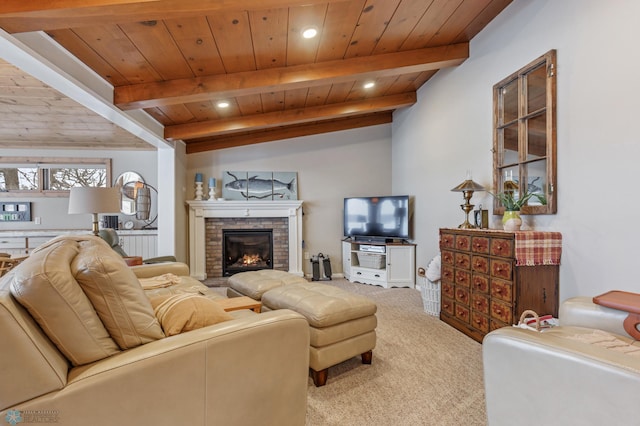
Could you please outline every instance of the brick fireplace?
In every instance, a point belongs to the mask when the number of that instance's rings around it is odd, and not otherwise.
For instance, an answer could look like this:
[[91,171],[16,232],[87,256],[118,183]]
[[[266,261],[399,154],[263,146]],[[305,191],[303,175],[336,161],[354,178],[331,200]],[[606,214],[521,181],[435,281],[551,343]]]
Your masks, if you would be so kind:
[[222,229],[273,229],[273,269],[286,270],[302,277],[302,201],[281,200],[277,201],[188,201],[189,211],[189,260],[191,275],[195,278],[201,280],[211,277],[222,277]]
[[219,277],[231,275],[229,273],[225,274],[225,259],[223,258],[225,241],[224,240],[225,233],[236,231],[267,230],[271,232],[272,251],[268,266],[264,264],[264,268],[283,270],[289,270],[288,259],[288,218],[206,218],[205,222],[206,234],[206,271],[207,277]]

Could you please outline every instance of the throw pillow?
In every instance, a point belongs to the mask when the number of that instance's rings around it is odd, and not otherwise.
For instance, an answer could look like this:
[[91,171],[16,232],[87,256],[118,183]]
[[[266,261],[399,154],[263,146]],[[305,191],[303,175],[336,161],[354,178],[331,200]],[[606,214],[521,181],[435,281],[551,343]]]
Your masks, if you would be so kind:
[[21,305],[25,307],[51,340],[74,366],[90,363],[107,357],[119,352],[118,347],[105,328],[86,295],[71,273],[70,264],[79,251],[77,242],[70,239],[62,239],[34,252],[15,269],[11,292]]
[[160,296],[151,299],[151,303],[154,308],[155,313],[166,335],[170,336],[193,330],[233,319],[231,315],[223,310],[221,306],[214,301],[198,294],[188,293],[176,294],[169,296]]
[[109,333],[121,349],[129,349],[165,337],[155,315],[149,301],[132,269],[128,267],[122,258],[101,239],[96,238],[91,240],[79,242],[80,251],[71,264],[71,269],[78,282],[90,300]]

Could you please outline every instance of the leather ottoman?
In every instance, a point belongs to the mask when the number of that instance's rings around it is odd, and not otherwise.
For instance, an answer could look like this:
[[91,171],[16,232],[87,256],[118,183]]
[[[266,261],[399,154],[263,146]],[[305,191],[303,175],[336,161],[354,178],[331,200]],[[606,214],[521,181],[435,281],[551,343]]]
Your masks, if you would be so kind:
[[309,282],[304,278],[285,271],[266,269],[267,270],[250,271],[238,273],[231,276],[228,280],[227,297],[248,296],[255,300],[260,301],[265,292],[275,288],[291,284],[304,283]]
[[327,381],[328,368],[361,354],[363,364],[370,364],[372,360],[372,351],[376,344],[376,333],[377,319],[375,315],[377,308],[376,304],[366,297],[349,292],[333,286],[316,283],[306,282],[294,285],[282,286],[269,290],[262,295],[262,307],[270,310],[283,309],[291,309],[306,317],[310,327],[310,373],[316,386],[323,386]]

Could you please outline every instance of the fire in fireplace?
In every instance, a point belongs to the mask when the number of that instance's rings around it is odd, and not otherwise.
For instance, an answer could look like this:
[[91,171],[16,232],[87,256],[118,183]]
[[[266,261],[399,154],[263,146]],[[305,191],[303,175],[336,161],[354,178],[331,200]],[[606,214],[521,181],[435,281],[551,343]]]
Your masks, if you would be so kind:
[[272,229],[262,229],[258,230],[250,229],[246,230],[230,229],[228,230],[223,230],[223,276],[230,276],[239,272],[250,271],[273,268],[272,258],[273,256],[273,233]]

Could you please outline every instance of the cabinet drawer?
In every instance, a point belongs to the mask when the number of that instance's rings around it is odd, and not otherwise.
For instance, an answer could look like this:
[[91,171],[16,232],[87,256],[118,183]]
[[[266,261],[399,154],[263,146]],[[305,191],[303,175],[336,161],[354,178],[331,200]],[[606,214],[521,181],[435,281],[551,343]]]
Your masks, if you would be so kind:
[[500,302],[496,300],[491,300],[490,305],[490,313],[491,317],[496,319],[506,324],[513,324],[512,311],[511,307],[504,303]]
[[513,276],[512,277],[513,267],[513,261],[509,260],[491,259],[490,264],[490,270],[492,276],[507,280],[512,280]]
[[27,249],[23,248],[2,248],[1,250],[0,248],[0,253],[3,253],[9,255],[9,257],[21,257],[25,255],[26,254],[28,254]]
[[488,254],[489,252],[489,238],[485,237],[472,237],[471,242],[471,248],[472,252],[482,254]]
[[468,306],[463,304],[457,303],[455,303],[454,308],[454,316],[461,321],[466,323],[469,324],[470,322],[470,311]]
[[3,249],[22,249],[26,248],[26,239],[21,237],[11,238],[13,237],[6,237],[0,239],[0,251]]
[[28,242],[29,250],[31,251],[49,241],[55,237],[30,237],[28,238]]
[[492,238],[490,244],[490,254],[495,256],[508,257],[513,257],[514,253],[514,245],[513,240],[507,239],[496,238]]
[[452,299],[446,297],[442,297],[441,310],[443,312],[451,316],[454,316],[454,303]]
[[509,326],[511,325],[507,324],[497,321],[494,319],[490,319],[489,330],[489,331],[493,331],[497,329]]
[[470,251],[471,245],[471,238],[467,235],[456,235],[455,238],[455,249],[463,251]]
[[441,255],[441,260],[442,264],[445,264],[453,266],[454,264],[454,252],[447,250],[442,250]]
[[472,258],[471,263],[473,271],[488,275],[489,273],[489,259],[484,256],[473,255]]
[[467,306],[469,305],[469,290],[465,288],[461,287],[456,287],[455,290],[455,301],[463,304]]
[[454,257],[455,265],[457,268],[466,269],[470,269],[471,263],[471,258],[469,254],[463,253],[455,253]]
[[452,299],[455,297],[454,285],[451,283],[444,281],[441,282],[441,287],[443,295],[444,295]]
[[487,295],[477,293],[473,293],[471,297],[471,306],[473,310],[488,315],[489,313],[489,299]]
[[490,294],[493,299],[494,298],[499,299],[508,303],[513,303],[513,286],[512,282],[498,279],[491,279]]
[[386,282],[386,270],[375,270],[371,269],[354,267],[352,270],[352,276],[356,279],[361,278],[373,281],[377,281]]
[[441,275],[442,281],[445,281],[454,282],[454,268],[453,268],[449,266],[442,265],[441,269],[442,271]]
[[475,311],[472,311],[471,316],[471,325],[478,330],[484,333],[489,333],[489,318]]
[[446,233],[442,233],[441,236],[440,243],[440,247],[443,249],[447,248],[452,249],[455,247],[454,242],[455,242],[455,238],[453,234]]
[[487,294],[489,293],[489,278],[486,276],[476,274],[472,274],[472,289],[476,292]]
[[470,287],[471,280],[471,276],[470,272],[462,270],[456,269],[455,272],[455,284],[459,286],[468,287],[466,288]]

